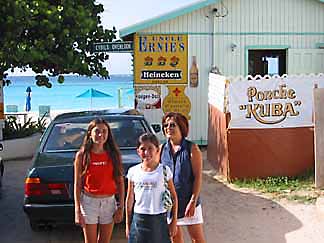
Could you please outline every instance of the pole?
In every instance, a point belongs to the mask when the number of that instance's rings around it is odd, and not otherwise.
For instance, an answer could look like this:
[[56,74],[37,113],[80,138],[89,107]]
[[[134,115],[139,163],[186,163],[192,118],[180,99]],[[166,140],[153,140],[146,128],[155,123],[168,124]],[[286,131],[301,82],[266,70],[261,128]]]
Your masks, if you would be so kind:
[[119,88],[118,91],[118,108],[122,108],[122,88]]

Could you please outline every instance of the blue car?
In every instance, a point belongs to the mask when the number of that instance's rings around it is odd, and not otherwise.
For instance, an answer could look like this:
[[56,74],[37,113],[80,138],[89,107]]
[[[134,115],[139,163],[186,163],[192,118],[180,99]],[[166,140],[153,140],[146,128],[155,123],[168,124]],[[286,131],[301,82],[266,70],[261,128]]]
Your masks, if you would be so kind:
[[144,118],[144,116],[137,113],[133,110],[127,111],[116,111],[106,110],[102,111],[97,111],[75,112],[58,115],[50,124],[41,138],[40,145],[36,154],[33,159],[32,166],[28,171],[25,181],[24,212],[27,214],[32,230],[39,230],[41,226],[61,224],[74,224],[73,171],[74,156],[80,147],[87,130],[88,123],[92,120],[99,117],[108,121],[115,139],[118,144],[122,154],[122,159],[125,175],[130,167],[140,162],[136,149],[137,138],[142,134],[146,132],[153,132],[152,128]]

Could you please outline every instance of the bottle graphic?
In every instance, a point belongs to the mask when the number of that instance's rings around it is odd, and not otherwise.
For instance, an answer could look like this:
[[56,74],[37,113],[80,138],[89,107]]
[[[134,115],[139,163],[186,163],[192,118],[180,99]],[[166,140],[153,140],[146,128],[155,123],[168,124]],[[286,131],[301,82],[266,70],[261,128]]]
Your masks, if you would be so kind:
[[190,69],[190,87],[198,87],[199,77],[198,69],[197,65],[196,56],[192,56],[192,63]]

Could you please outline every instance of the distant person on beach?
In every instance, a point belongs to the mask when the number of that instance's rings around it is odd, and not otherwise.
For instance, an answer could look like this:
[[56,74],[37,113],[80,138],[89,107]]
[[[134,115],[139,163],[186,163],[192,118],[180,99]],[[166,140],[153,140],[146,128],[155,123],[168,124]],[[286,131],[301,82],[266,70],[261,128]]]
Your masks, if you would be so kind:
[[177,233],[172,240],[176,243],[184,243],[182,226],[187,226],[188,231],[191,238],[192,242],[199,243],[205,242],[205,239],[203,231],[203,221],[201,201],[199,196],[202,182],[202,157],[201,152],[198,146],[192,142],[186,139],[189,131],[189,126],[187,118],[183,115],[179,113],[170,112],[165,114],[162,119],[163,133],[168,141],[161,146],[161,163],[171,168],[173,175],[173,180],[178,198],[178,205],[177,224],[178,226]]
[[151,134],[144,134],[139,137],[137,145],[137,151],[143,162],[130,168],[127,175],[128,181],[128,189],[126,199],[126,235],[129,243],[167,243],[171,242],[170,237],[175,236],[177,227],[176,222],[177,220],[175,216],[171,221],[168,229],[167,218],[167,210],[163,207],[162,198],[166,185],[169,189],[173,200],[172,209],[172,214],[177,215],[177,199],[176,194],[172,180],[172,174],[169,168],[160,164],[159,157],[159,142],[155,135]]
[[26,98],[25,111],[29,112],[31,109],[31,91],[32,91],[30,86],[29,85],[26,89]]
[[[99,118],[90,122],[84,139],[80,149],[76,155],[74,163],[74,189],[75,211],[75,223],[81,226],[83,229],[85,243],[102,242],[110,242],[114,223],[122,222],[124,205],[124,184],[121,157],[120,152],[113,138],[111,129],[105,120]],[[117,204],[115,196],[116,194],[119,200]]]

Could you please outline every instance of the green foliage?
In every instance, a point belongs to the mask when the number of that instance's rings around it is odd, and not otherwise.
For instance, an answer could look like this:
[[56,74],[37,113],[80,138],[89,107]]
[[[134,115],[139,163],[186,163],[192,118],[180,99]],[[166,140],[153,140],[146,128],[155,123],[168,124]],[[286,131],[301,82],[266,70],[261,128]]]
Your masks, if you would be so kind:
[[[80,0],[60,0],[56,1],[44,0],[11,0],[7,1],[1,1],[0,10],[0,80],[6,80],[7,75],[6,71],[17,67],[23,70],[30,68],[36,73],[41,73],[46,70],[50,76],[57,76],[61,74],[75,73],[88,76],[96,75],[105,78],[109,78],[109,73],[101,63],[108,59],[108,54],[100,53],[90,53],[94,42],[98,42],[111,41],[116,38],[116,29],[108,30],[103,28],[99,14],[103,12],[103,4],[98,4],[93,0],[86,1]],[[47,82],[41,84],[48,87]],[[65,80],[58,78],[60,83]]]
[[295,177],[280,176],[278,177],[268,177],[264,179],[251,179],[233,180],[232,183],[236,186],[242,188],[247,188],[256,190],[264,193],[268,193],[277,198],[287,198],[285,199],[306,203],[313,203],[319,194],[314,188],[314,170],[310,170],[299,176]]
[[36,121],[32,121],[32,118],[30,118],[25,122],[27,123],[22,124],[18,122],[16,117],[12,116],[9,116],[5,121],[5,126],[3,132],[3,136],[4,140],[26,137],[38,132],[42,133],[45,131],[46,125],[45,114],[42,118],[38,118],[38,120]]

